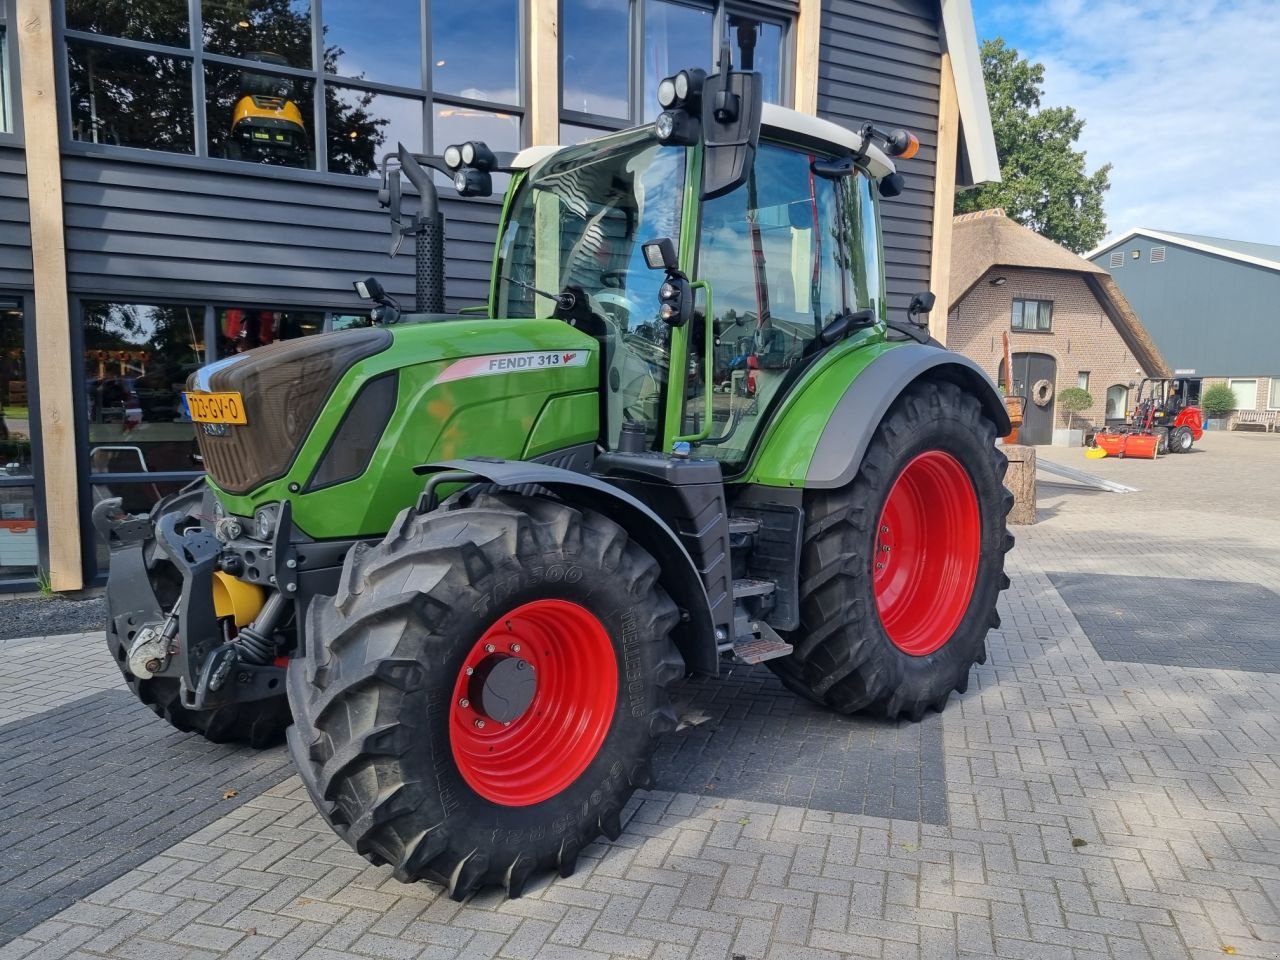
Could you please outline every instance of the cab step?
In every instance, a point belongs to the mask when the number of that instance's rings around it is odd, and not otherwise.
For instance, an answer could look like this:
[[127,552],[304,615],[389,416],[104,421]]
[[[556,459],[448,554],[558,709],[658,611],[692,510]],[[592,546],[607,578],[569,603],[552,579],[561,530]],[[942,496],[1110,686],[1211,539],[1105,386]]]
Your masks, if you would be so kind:
[[762,597],[773,593],[777,587],[775,581],[753,578],[742,578],[733,580],[733,596],[736,601],[748,597]]
[[761,522],[756,519],[743,517],[731,516],[729,519],[729,531],[731,535],[742,536],[752,535],[758,532],[761,527]]
[[735,662],[752,665],[790,654],[794,647],[784,640],[766,623],[762,621],[753,625],[758,632],[757,636],[746,636],[734,642],[729,652]]

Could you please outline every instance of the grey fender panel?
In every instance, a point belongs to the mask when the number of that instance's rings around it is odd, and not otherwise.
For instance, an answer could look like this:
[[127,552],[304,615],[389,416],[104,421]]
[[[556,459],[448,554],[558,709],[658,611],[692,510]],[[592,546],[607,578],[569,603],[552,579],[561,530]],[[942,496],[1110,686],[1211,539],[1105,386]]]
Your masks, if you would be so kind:
[[617,521],[630,536],[653,556],[660,566],[662,586],[687,616],[674,630],[675,641],[689,671],[713,675],[717,674],[719,661],[710,605],[696,567],[685,548],[657,514],[636,498],[604,480],[589,475],[534,462],[479,459],[459,459],[415,466],[415,472],[462,471],[482,477],[501,487],[540,486],[556,494],[570,504],[585,506]]
[[974,394],[982,404],[985,415],[995,423],[998,437],[1008,433],[1011,427],[1003,401],[991,380],[976,362],[960,354],[932,345],[907,343],[880,356],[855,378],[837,404],[819,439],[805,479],[806,488],[823,489],[840,488],[853,480],[875,431],[893,403],[907,386],[926,374],[953,382]]

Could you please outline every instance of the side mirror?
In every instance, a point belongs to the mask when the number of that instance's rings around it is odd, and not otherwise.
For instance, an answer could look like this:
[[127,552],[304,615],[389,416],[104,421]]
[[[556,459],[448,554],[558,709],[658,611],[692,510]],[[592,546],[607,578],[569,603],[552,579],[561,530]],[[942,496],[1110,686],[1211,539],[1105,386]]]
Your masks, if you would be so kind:
[[745,182],[753,165],[762,123],[763,79],[759,73],[733,70],[729,68],[729,57],[726,50],[721,57],[721,71],[706,79],[702,93],[702,121],[704,147],[702,199],[710,200],[730,192]]
[[936,295],[930,291],[923,291],[914,295],[908,307],[908,315],[912,322],[920,324],[918,317],[922,314],[928,314],[936,304]]
[[682,327],[691,319],[693,311],[693,295],[688,279],[679,269],[678,257],[674,243],[669,237],[641,245],[646,264],[651,269],[663,269],[666,273],[666,277],[659,290],[659,318],[672,327]]

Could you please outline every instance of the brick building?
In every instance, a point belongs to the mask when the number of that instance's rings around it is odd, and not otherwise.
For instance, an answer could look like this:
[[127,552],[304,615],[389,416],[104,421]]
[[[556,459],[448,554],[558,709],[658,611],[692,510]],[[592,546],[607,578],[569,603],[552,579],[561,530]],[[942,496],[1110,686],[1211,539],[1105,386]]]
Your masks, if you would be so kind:
[[1002,334],[1008,331],[1013,362],[1013,394],[1027,397],[1023,441],[1038,444],[1051,442],[1054,429],[1067,426],[1057,414],[1057,394],[1067,387],[1081,386],[1094,397],[1093,407],[1079,415],[1075,424],[1101,425],[1104,420],[1124,418],[1132,394],[1142,377],[1170,375],[1163,357],[1107,271],[1006,218],[1003,210],[995,209],[958,216],[954,221],[947,345],[977,361],[1003,386]]

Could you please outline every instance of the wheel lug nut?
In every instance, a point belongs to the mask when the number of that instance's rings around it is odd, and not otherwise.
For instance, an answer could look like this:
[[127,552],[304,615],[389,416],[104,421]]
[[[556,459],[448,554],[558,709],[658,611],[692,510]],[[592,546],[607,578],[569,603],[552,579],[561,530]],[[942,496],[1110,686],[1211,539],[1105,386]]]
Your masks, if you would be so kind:
[[518,654],[521,650],[521,645],[518,643],[513,643],[510,647],[511,652]]
[[484,649],[486,653],[493,653],[495,650],[495,646],[492,644],[486,644]]
[[886,544],[887,545],[882,545],[881,550],[884,552],[890,552],[890,546]]
[[482,719],[476,719],[474,722],[475,727],[478,729],[483,729],[485,726],[485,721]]
[[467,667],[465,670],[465,675],[470,676],[474,675],[474,669],[471,667]]
[[463,698],[459,700],[458,705],[461,708],[467,708],[471,705],[467,698]]
[[882,533],[886,534],[889,532],[889,528],[886,526],[881,526],[880,531]]
[[877,563],[876,565],[876,569],[879,570],[883,570],[884,568],[884,564],[882,563]]

